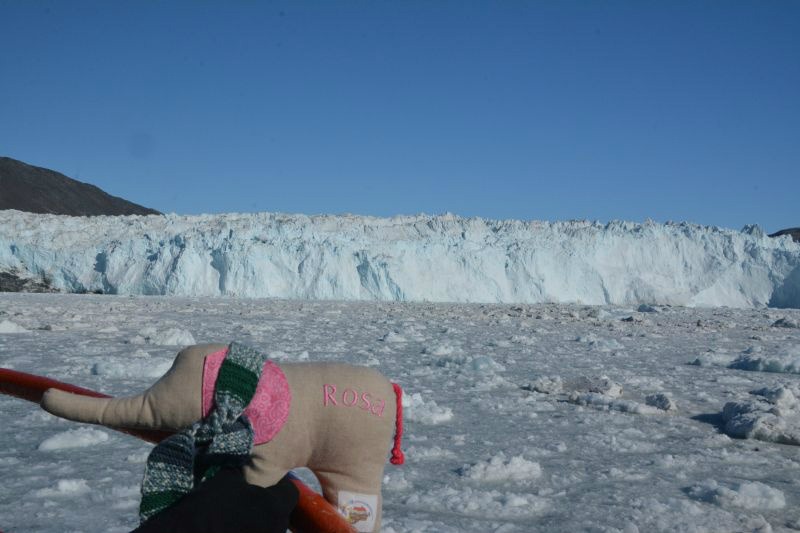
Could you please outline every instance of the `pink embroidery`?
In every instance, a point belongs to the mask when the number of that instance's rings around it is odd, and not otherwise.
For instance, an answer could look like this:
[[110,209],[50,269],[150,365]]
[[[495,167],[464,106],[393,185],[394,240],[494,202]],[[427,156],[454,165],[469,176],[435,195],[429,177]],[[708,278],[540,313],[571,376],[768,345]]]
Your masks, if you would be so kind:
[[371,405],[371,394],[368,392],[364,392],[361,396],[361,403],[359,404],[359,408],[368,411],[370,411]]
[[356,406],[360,409],[364,410],[376,416],[382,417],[385,409],[386,399],[373,398],[372,394],[368,392],[364,392],[359,395],[358,390],[347,388],[341,393],[338,403],[336,397],[337,389],[336,385],[330,384],[323,384],[323,406],[339,406],[341,401],[341,406],[346,407],[352,407]]
[[329,402],[334,406],[338,405],[336,401],[334,396],[336,392],[336,385],[324,384],[323,387],[323,405],[327,406]]
[[383,400],[379,400],[372,404],[370,412],[374,415],[382,417],[385,409],[386,401],[385,399]]
[[[353,406],[357,402],[358,396],[357,392],[351,389],[345,389],[342,395],[342,401],[343,405],[349,407]],[[348,393],[352,393],[352,399],[348,402]]]
[[[269,441],[280,431],[288,417],[291,404],[291,392],[285,376],[281,369],[271,361],[267,361],[264,365],[262,375],[253,398],[244,412],[247,416],[255,431],[254,444],[261,444]],[[202,416],[206,417],[212,408],[216,380],[227,352],[227,348],[206,356],[204,363],[202,393]]]

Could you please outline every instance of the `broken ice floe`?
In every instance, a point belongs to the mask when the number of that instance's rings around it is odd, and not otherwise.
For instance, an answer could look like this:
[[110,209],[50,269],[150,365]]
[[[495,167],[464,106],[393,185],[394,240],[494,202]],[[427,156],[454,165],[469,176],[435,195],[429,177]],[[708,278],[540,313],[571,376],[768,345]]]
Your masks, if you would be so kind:
[[700,501],[711,503],[728,508],[732,507],[753,510],[774,510],[784,508],[786,503],[784,493],[779,490],[757,481],[752,481],[723,485],[714,480],[708,480],[688,488],[686,492],[690,498]]
[[453,418],[453,413],[450,408],[438,406],[434,400],[424,400],[420,393],[404,394],[402,402],[405,420],[416,422],[428,425],[434,425],[449,421]]
[[674,401],[668,395],[661,393],[649,395],[645,398],[645,403],[621,398],[623,394],[623,387],[606,376],[592,377],[582,377],[566,382],[559,376],[553,377],[540,377],[522,388],[526,390],[547,394],[563,394],[570,403],[608,410],[640,414],[655,414],[675,411],[677,407]]
[[795,328],[800,328],[800,322],[792,318],[786,317],[779,319],[772,324],[772,327]]
[[512,388],[516,386],[497,373],[506,370],[505,366],[497,362],[489,356],[485,355],[447,355],[437,359],[431,366],[445,369],[454,373],[459,380],[465,381],[468,388],[480,391],[490,390],[507,387]]
[[528,385],[524,386],[523,389],[548,394],[556,394],[564,392],[569,394],[574,393],[596,393],[615,398],[622,395],[622,387],[606,376],[592,377],[581,376],[573,380],[565,381],[559,376],[543,376],[536,379]]
[[596,351],[605,352],[611,352],[624,349],[623,345],[615,339],[611,338],[601,338],[591,333],[589,334],[581,335],[575,338],[575,341],[581,343],[586,344]]
[[525,390],[547,394],[557,394],[563,392],[564,384],[562,378],[558,376],[544,376],[537,378],[529,384],[522,387]]
[[427,346],[423,348],[421,353],[426,354],[437,356],[442,356],[451,355],[455,353],[460,353],[461,349],[451,344],[447,343],[444,343],[433,346]]
[[147,452],[141,452],[130,454],[124,459],[129,463],[138,464],[142,464],[146,463],[148,457],[150,452],[146,451]]
[[688,363],[690,365],[705,367],[714,366],[725,366],[731,363],[735,356],[724,352],[718,352],[713,349],[709,349],[699,355],[693,360]]
[[116,486],[112,487],[109,496],[112,508],[118,510],[136,509],[139,505],[141,497],[140,494],[140,487],[137,485],[130,485],[126,486]]
[[605,375],[598,377],[581,377],[573,383],[574,392],[586,392],[599,394],[611,398],[617,398],[622,396],[623,389],[621,385],[613,381]]
[[90,487],[85,479],[62,479],[57,482],[55,486],[41,489],[34,491],[33,496],[41,498],[66,498],[83,496],[91,491]]
[[800,403],[797,399],[798,391],[786,386],[777,386],[751,391],[753,398],[740,401],[726,403],[722,412],[725,433],[733,437],[754,439],[785,444],[800,445]]
[[403,343],[408,342],[408,339],[398,332],[396,331],[390,331],[381,337],[380,341],[387,343]]
[[0,334],[8,334],[25,333],[29,331],[29,330],[7,319],[0,322]]
[[586,318],[591,318],[599,320],[605,320],[613,318],[613,315],[609,311],[602,307],[598,306],[589,309],[586,314]]
[[494,361],[491,357],[484,355],[472,356],[474,355],[468,355],[464,356],[447,356],[439,358],[435,364],[438,367],[462,370],[470,372],[483,373],[491,373],[499,371],[504,371],[505,367],[501,364]]
[[68,430],[54,435],[46,439],[40,443],[37,449],[40,451],[54,451],[64,449],[85,447],[92,446],[106,442],[109,438],[108,433],[98,429],[84,427]]
[[570,402],[580,405],[621,412],[639,414],[657,414],[665,411],[656,407],[630,400],[617,399],[597,393],[581,393],[573,392],[568,398]]
[[400,491],[409,489],[412,487],[412,483],[407,480],[405,476],[405,472],[402,470],[392,470],[386,472],[383,478],[383,490],[392,491]]
[[438,446],[424,447],[412,446],[406,447],[405,454],[407,458],[414,461],[427,460],[433,460],[452,459],[456,458],[456,454],[452,451]]
[[114,358],[94,363],[91,369],[91,374],[104,377],[115,378],[158,378],[165,374],[170,368],[173,362],[171,359],[155,359],[148,356],[132,359]]
[[651,324],[650,320],[646,318],[639,314],[632,314],[634,315],[629,315],[620,319],[621,322],[641,324],[642,325],[649,325]]
[[273,350],[267,352],[269,359],[274,361],[285,362],[296,362],[305,361],[309,360],[310,356],[308,351],[304,350],[296,353],[289,353],[285,351],[281,350]]
[[729,368],[752,371],[799,374],[800,372],[800,346],[795,346],[788,349],[785,353],[777,354],[763,354],[760,347],[752,347],[747,349],[737,358],[729,364]]
[[523,335],[514,335],[510,337],[509,341],[514,344],[529,346],[534,346],[539,342],[537,338],[533,336]]
[[542,471],[539,462],[530,461],[519,455],[508,458],[503,452],[499,452],[487,460],[464,466],[459,471],[462,476],[471,480],[488,483],[513,481],[518,482],[524,482],[540,478]]
[[147,327],[140,331],[139,334],[133,337],[128,342],[139,345],[144,344],[150,344],[162,346],[185,346],[197,344],[194,338],[189,331],[178,328],[171,328],[161,331],[153,327]]
[[661,393],[657,393],[655,394],[647,395],[645,398],[645,403],[649,406],[654,407],[663,411],[677,411],[677,406],[674,400],[668,395]]
[[550,504],[549,500],[533,494],[523,494],[494,490],[486,491],[474,489],[470,487],[459,487],[446,486],[438,488],[416,492],[401,502],[410,509],[418,508],[427,510],[433,501],[438,507],[463,516],[477,516],[483,519],[500,519],[519,518],[536,515],[546,510]]

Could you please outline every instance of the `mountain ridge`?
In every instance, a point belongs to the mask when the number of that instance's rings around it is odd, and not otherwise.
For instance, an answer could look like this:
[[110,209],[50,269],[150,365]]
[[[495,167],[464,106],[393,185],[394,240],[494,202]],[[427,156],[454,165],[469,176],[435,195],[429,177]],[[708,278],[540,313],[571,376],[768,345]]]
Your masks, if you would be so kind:
[[36,166],[8,157],[0,156],[0,210],[11,209],[42,214],[55,214],[76,216],[125,215],[161,215],[159,211],[145,207],[107,193],[95,185],[78,181],[56,171]]

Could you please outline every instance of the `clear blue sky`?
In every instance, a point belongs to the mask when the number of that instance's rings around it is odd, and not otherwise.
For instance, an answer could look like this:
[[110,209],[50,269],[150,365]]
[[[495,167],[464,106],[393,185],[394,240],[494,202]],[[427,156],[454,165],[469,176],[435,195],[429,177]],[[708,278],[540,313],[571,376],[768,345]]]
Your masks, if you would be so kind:
[[736,228],[755,222],[770,231],[800,224],[800,2],[411,1],[407,2],[109,2],[0,0],[0,154],[54,169],[160,211],[181,213],[266,211],[387,215],[448,212],[493,218],[690,221]]

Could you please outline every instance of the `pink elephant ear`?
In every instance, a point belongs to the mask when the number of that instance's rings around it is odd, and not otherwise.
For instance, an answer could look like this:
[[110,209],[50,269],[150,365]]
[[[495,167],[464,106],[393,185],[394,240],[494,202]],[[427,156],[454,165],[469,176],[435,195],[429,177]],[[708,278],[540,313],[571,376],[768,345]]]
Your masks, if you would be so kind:
[[[278,365],[271,361],[265,361],[261,377],[252,400],[244,412],[255,430],[254,445],[262,444],[271,440],[281,429],[287,420],[291,404],[291,392],[286,377]],[[213,406],[216,380],[223,362],[228,352],[227,348],[205,356],[203,372],[202,411],[203,419],[209,414]]]

